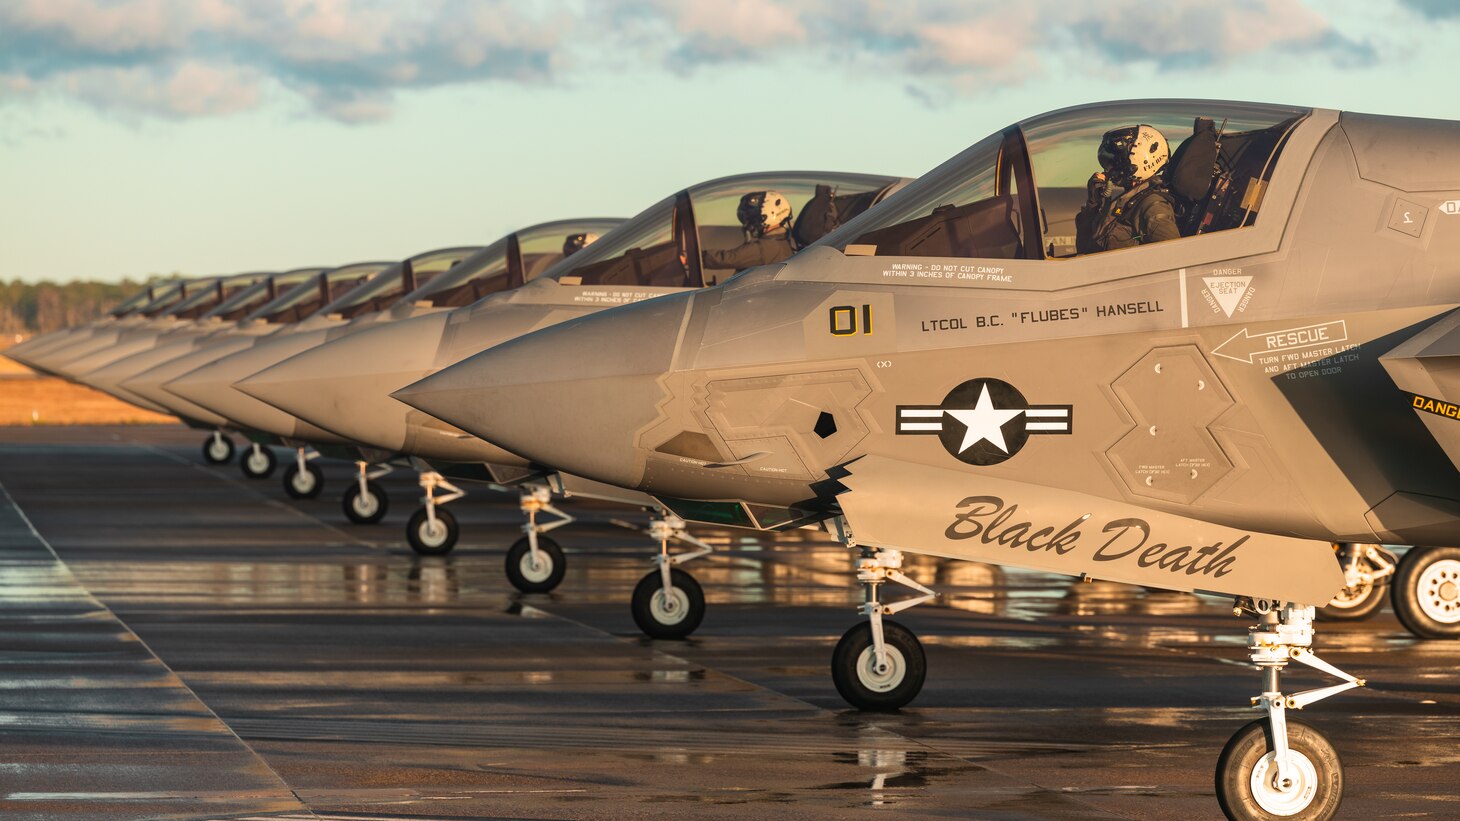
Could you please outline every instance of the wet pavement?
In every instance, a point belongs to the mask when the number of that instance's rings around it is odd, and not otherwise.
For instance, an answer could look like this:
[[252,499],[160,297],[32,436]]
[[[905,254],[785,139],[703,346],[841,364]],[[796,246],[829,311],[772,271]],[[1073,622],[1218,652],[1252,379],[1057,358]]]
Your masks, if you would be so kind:
[[[858,601],[848,553],[821,534],[802,530],[773,539],[741,531],[696,530],[721,550],[686,566],[705,587],[710,611],[692,641],[655,643],[640,637],[627,610],[630,590],[649,568],[650,542],[611,520],[645,521],[641,512],[574,502],[582,521],[554,533],[570,558],[566,581],[552,596],[515,594],[501,572],[505,548],[519,535],[516,499],[479,488],[453,506],[464,535],[453,555],[423,560],[405,546],[404,525],[420,494],[407,470],[386,477],[391,511],[380,526],[347,525],[338,505],[351,466],[321,461],[328,483],[318,500],[288,501],[276,476],[251,483],[234,466],[203,466],[200,433],[177,427],[0,428],[0,815],[54,818],[639,818],[732,817],[1219,818],[1211,776],[1221,745],[1256,714],[1245,706],[1259,679],[1245,661],[1245,621],[1231,616],[1229,602],[911,556],[904,571],[946,595],[897,618],[920,635],[930,656],[927,686],[912,707],[890,716],[850,712],[832,689],[826,664]],[[1301,717],[1329,736],[1345,762],[1349,789],[1341,817],[1460,817],[1460,644],[1411,640],[1387,611],[1365,624],[1320,624],[1318,652],[1371,684],[1308,709]],[[1327,684],[1315,674],[1296,674],[1294,686]]]

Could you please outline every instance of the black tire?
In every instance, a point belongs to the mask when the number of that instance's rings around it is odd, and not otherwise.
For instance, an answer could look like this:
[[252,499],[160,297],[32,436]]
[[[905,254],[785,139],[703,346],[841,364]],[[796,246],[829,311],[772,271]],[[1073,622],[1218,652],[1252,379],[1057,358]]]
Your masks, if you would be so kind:
[[926,673],[926,657],[922,645],[914,633],[896,622],[883,618],[884,642],[891,656],[892,668],[888,674],[880,675],[872,669],[875,659],[870,622],[863,621],[849,629],[838,643],[832,657],[832,677],[838,693],[853,707],[865,711],[891,711],[900,709],[913,701],[922,688]]
[[256,451],[251,447],[243,450],[239,463],[244,476],[249,479],[258,480],[265,479],[272,475],[277,465],[277,459],[271,449],[262,446]]
[[1460,637],[1460,547],[1413,547],[1401,559],[1391,586],[1392,606],[1399,621],[1408,631],[1421,638],[1446,639]]
[[506,577],[514,587],[523,593],[546,593],[555,589],[563,580],[566,569],[566,558],[560,546],[549,537],[538,535],[538,553],[543,566],[533,569],[530,564],[530,544],[527,537],[520,538],[508,549],[505,564]]
[[317,466],[306,462],[304,466],[304,471],[300,471],[297,463],[289,466],[283,474],[283,486],[286,492],[291,498],[299,500],[316,498],[322,491],[324,484],[324,477],[322,472]]
[[1368,619],[1382,607],[1388,587],[1380,582],[1345,589],[1333,598],[1328,605],[1316,609],[1316,615],[1320,620],[1329,622],[1358,621]]
[[210,437],[202,444],[202,452],[206,463],[213,465],[225,464],[232,460],[236,450],[233,441],[226,436]]
[[636,625],[650,638],[673,640],[686,638],[695,631],[702,621],[706,610],[703,590],[691,574],[673,567],[670,572],[671,599],[665,600],[661,572],[656,569],[641,579],[632,593],[631,610]]
[[363,498],[358,481],[350,483],[342,497],[342,508],[345,515],[352,523],[366,525],[379,523],[387,513],[389,503],[388,496],[381,486],[372,480],[367,480]]
[[[1272,804],[1283,799],[1281,793],[1273,789],[1264,800],[1255,794],[1255,771],[1261,762],[1264,774],[1269,770],[1271,759],[1264,760],[1272,748],[1268,718],[1262,718],[1247,724],[1230,739],[1219,757],[1216,770],[1216,790],[1219,804],[1228,819],[1247,821],[1276,821],[1296,818],[1305,821],[1328,821],[1337,813],[1343,796],[1344,774],[1337,752],[1323,735],[1310,726],[1289,718],[1286,722],[1289,748],[1301,754],[1307,765],[1300,764],[1296,794],[1284,807]],[[1266,801],[1270,806],[1265,809],[1260,801]]]
[[410,517],[407,527],[407,536],[412,549],[420,555],[434,556],[447,554],[453,549],[459,537],[459,528],[454,516],[449,510],[438,506],[434,513],[440,529],[436,534],[428,530],[429,523],[426,508],[420,508]]

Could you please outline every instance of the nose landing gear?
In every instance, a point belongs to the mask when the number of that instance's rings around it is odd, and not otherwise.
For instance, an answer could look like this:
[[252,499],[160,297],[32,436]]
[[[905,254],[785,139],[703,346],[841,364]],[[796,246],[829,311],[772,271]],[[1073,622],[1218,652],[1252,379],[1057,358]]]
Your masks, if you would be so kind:
[[[713,552],[713,547],[688,533],[685,520],[671,513],[662,510],[651,522],[646,534],[659,543],[660,550],[654,559],[657,569],[644,576],[636,586],[631,599],[631,611],[636,624],[646,635],[656,639],[684,639],[696,630],[705,615],[705,601],[702,589],[693,576],[676,566]],[[696,549],[672,556],[667,547],[671,541],[687,543]]]
[[342,506],[345,516],[354,524],[375,524],[382,520],[388,509],[388,497],[385,491],[375,480],[380,478],[391,472],[390,465],[380,465],[371,471],[369,463],[357,460],[357,481],[348,486],[342,498]]
[[283,475],[283,485],[286,492],[292,499],[311,499],[317,497],[323,489],[324,478],[321,470],[309,462],[320,455],[316,452],[306,447],[297,447],[295,464],[289,467]]
[[[545,593],[555,589],[561,582],[566,572],[566,558],[560,546],[544,534],[575,521],[573,517],[552,505],[550,487],[539,484],[527,484],[522,487],[520,495],[520,508],[528,520],[523,526],[524,535],[509,548],[505,562],[505,571],[510,584],[523,593]],[[557,518],[545,523],[538,523],[538,513],[545,513]]]
[[233,458],[235,451],[235,446],[231,439],[223,435],[221,431],[214,430],[210,437],[204,442],[202,450],[206,463],[214,465],[225,464]]
[[[442,506],[465,496],[465,492],[453,485],[440,474],[434,471],[425,471],[420,474],[420,485],[425,491],[422,507],[412,514],[407,525],[407,539],[414,551],[421,555],[444,555],[452,550],[459,536],[459,527],[454,516]],[[444,495],[436,497],[437,488],[447,491]]]
[[249,479],[264,479],[273,474],[277,464],[277,460],[272,450],[257,443],[253,443],[250,449],[245,451],[240,459],[240,467],[245,477]]
[[[896,550],[863,547],[857,565],[857,578],[864,588],[864,603],[858,610],[869,619],[852,627],[844,634],[833,652],[832,677],[838,693],[854,708],[870,711],[892,711],[908,705],[921,690],[926,674],[926,656],[921,644],[913,632],[897,622],[883,618],[935,599],[938,593],[906,576],[900,569],[904,554]],[[881,587],[888,581],[917,590],[920,595],[890,603],[881,600]]]
[[[1287,719],[1287,710],[1295,710],[1366,683],[1321,660],[1312,650],[1314,608],[1262,599],[1239,599],[1234,612],[1256,614],[1260,621],[1249,630],[1250,658],[1263,675],[1263,692],[1252,700],[1252,705],[1267,712],[1266,717],[1246,725],[1230,739],[1219,758],[1216,773],[1216,789],[1220,805],[1229,819],[1265,819],[1287,817],[1326,821],[1336,813],[1342,798],[1343,770],[1336,751],[1321,733],[1305,724]],[[1342,679],[1342,683],[1288,695],[1281,693],[1279,675],[1292,660]]]

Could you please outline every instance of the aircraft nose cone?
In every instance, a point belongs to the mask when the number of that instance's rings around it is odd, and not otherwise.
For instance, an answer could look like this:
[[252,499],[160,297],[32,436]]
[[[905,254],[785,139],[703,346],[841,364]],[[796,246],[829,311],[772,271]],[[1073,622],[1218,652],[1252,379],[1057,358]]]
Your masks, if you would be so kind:
[[442,312],[386,324],[343,337],[296,355],[239,382],[235,388],[320,427],[350,439],[384,449],[401,451],[406,440],[408,407],[390,397],[390,393],[431,373],[449,314]]
[[676,346],[693,293],[684,293],[657,298],[552,326],[479,353],[393,394],[397,399],[541,465],[623,487],[636,487],[644,471],[635,449],[638,433],[658,418],[663,392],[657,381],[670,369]]

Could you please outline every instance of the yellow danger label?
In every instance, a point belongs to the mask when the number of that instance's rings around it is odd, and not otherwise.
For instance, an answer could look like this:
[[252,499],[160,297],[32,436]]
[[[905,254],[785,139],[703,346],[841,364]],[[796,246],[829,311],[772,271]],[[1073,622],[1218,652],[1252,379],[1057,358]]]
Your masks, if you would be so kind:
[[1412,398],[1412,407],[1417,410],[1453,419],[1460,419],[1460,405],[1415,394],[1411,394]]

